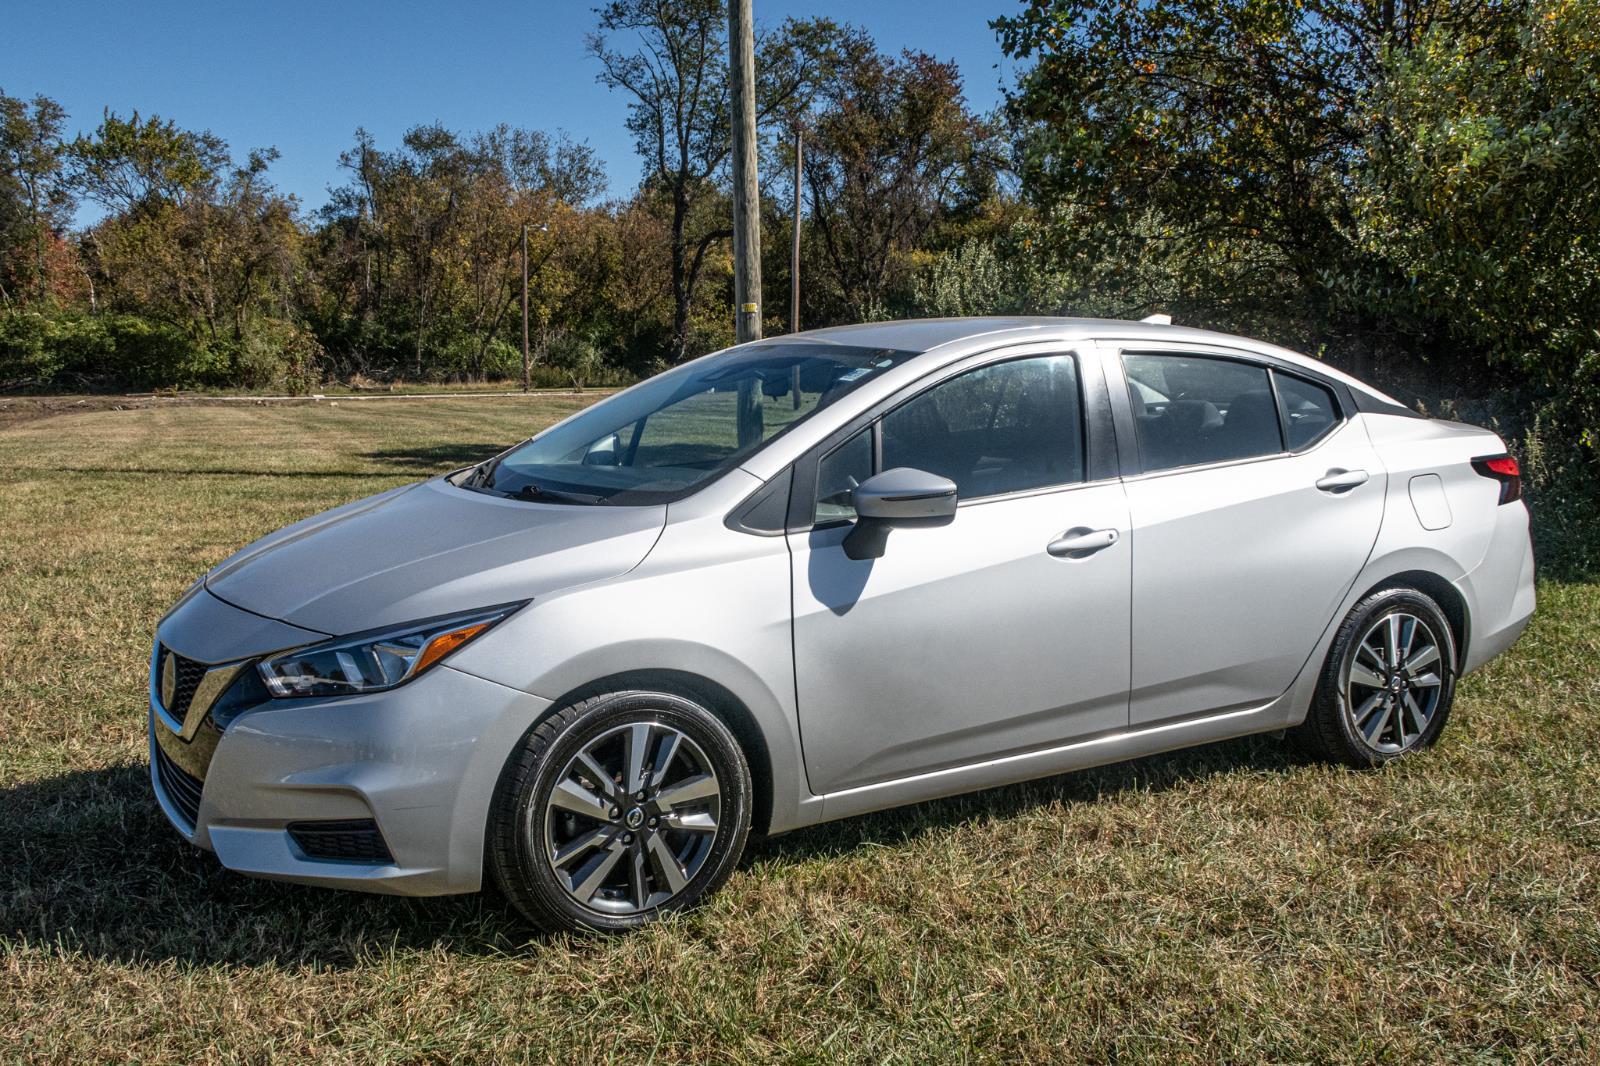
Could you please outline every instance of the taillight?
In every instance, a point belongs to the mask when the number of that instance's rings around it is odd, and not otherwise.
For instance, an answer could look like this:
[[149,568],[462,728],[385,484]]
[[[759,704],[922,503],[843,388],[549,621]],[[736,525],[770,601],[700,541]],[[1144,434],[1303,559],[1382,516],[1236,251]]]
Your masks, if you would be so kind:
[[1521,493],[1521,482],[1519,465],[1516,459],[1508,454],[1489,457],[1483,457],[1472,460],[1473,469],[1482,476],[1497,481],[1500,486],[1499,504],[1504,504],[1518,500]]

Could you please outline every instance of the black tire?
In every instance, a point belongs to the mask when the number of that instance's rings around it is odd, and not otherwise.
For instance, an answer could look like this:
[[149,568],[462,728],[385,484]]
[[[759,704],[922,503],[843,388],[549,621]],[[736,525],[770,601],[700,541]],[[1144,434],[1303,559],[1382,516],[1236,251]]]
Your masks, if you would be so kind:
[[[1292,734],[1300,746],[1313,756],[1360,769],[1373,769],[1433,744],[1446,724],[1452,706],[1456,678],[1457,652],[1449,622],[1435,601],[1416,589],[1399,587],[1377,590],[1354,606],[1341,624],[1332,643],[1306,719]],[[1361,643],[1396,618],[1403,633],[1411,618],[1424,624],[1411,632],[1435,641],[1439,654],[1437,662],[1415,672],[1414,679],[1402,653],[1400,670],[1380,670]],[[1417,719],[1404,700],[1410,694],[1416,707],[1422,707],[1424,687],[1414,681],[1430,681],[1437,676],[1437,694],[1425,726],[1407,738],[1402,730],[1415,727]],[[1379,686],[1349,685],[1351,672],[1357,665],[1386,682]],[[1401,714],[1400,722],[1379,720],[1384,711]],[[1360,715],[1375,695],[1381,699],[1367,716]],[[1417,660],[1426,655],[1425,645],[1418,645]],[[1375,740],[1366,734],[1377,726]],[[1357,727],[1358,716],[1366,727]]]
[[[528,733],[503,772],[491,810],[486,844],[489,872],[502,893],[531,923],[550,932],[621,932],[693,906],[719,887],[733,871],[743,851],[751,825],[752,784],[746,756],[725,724],[702,706],[673,694],[626,690],[590,697],[553,712]],[[666,782],[674,770],[700,778],[713,774],[716,794],[695,817],[716,825],[708,843],[699,843],[705,831],[675,830],[669,813],[655,809],[656,794],[634,805],[623,788],[622,768],[607,782],[597,784],[581,766],[570,779],[567,773],[582,751],[602,762],[589,746],[627,743],[640,724],[648,725],[647,738],[679,734],[688,741],[662,770]],[[573,883],[587,866],[564,876],[553,867],[551,844],[559,827],[568,827],[573,837],[602,835],[606,845],[590,847],[594,865],[613,851],[622,851],[590,904],[579,903]],[[607,799],[614,794],[629,808],[613,807],[609,820],[568,812],[551,802],[557,784],[569,789],[572,780],[592,785],[591,794]],[[689,872],[681,889],[669,885],[658,844],[686,849],[693,862],[674,866],[674,878]],[[637,813],[649,818],[648,827],[628,821]],[[635,856],[645,871],[632,882]],[[653,738],[643,747],[665,752]],[[670,898],[649,902],[670,891]],[[647,780],[657,767],[646,767]]]

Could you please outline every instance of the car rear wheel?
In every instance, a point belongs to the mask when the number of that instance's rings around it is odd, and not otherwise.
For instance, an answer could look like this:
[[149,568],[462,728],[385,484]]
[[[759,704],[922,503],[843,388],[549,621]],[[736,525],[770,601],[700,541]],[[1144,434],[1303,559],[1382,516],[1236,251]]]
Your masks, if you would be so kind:
[[532,923],[551,931],[620,931],[691,906],[725,882],[741,855],[749,829],[752,792],[748,764],[733,735],[714,714],[687,699],[662,693],[630,691],[597,696],[561,709],[530,732],[509,765],[497,794],[489,831],[489,867],[501,891]]
[[1329,653],[1308,715],[1297,737],[1312,754],[1360,768],[1376,767],[1430,745],[1444,728],[1454,697],[1456,650],[1450,625],[1435,601],[1416,589],[1394,588],[1376,591],[1355,606],[1341,625]]

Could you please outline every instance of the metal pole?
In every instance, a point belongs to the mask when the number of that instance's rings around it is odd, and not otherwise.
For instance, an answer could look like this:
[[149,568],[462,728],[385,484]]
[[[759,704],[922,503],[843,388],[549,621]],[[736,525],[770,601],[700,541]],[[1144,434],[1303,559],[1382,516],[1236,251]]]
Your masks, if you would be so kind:
[[529,340],[528,227],[525,221],[521,227],[521,285],[523,392],[529,391],[531,374]]
[[759,209],[754,74],[754,42],[751,0],[728,0],[730,64],[734,227],[736,338],[739,343],[759,339],[762,334],[760,303],[761,299]]

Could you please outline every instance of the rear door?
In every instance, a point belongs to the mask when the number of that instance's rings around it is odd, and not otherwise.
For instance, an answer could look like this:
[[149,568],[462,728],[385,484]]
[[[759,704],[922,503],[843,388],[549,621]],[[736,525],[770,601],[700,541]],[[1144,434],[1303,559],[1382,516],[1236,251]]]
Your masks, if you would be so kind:
[[1348,393],[1337,385],[1235,352],[1143,347],[1108,351],[1106,365],[1118,414],[1133,537],[1131,723],[1137,726],[1265,703],[1287,691],[1371,552],[1382,520],[1386,477],[1363,427],[1353,420]]
[[[825,794],[1045,747],[1070,739],[1125,728],[1127,721],[1129,564],[1126,499],[1111,459],[1108,403],[1098,363],[1057,351],[975,365],[916,390],[866,425],[853,427],[796,468],[797,503],[807,520],[791,530],[796,684],[807,775],[814,793]],[[840,545],[852,526],[849,490],[877,470],[911,466],[955,479],[961,499],[954,522],[940,528],[893,529],[880,559],[850,560]],[[1066,534],[1104,531],[1102,549],[1051,555]],[[1083,413],[1087,392],[1102,423],[1100,453],[1089,449]]]

